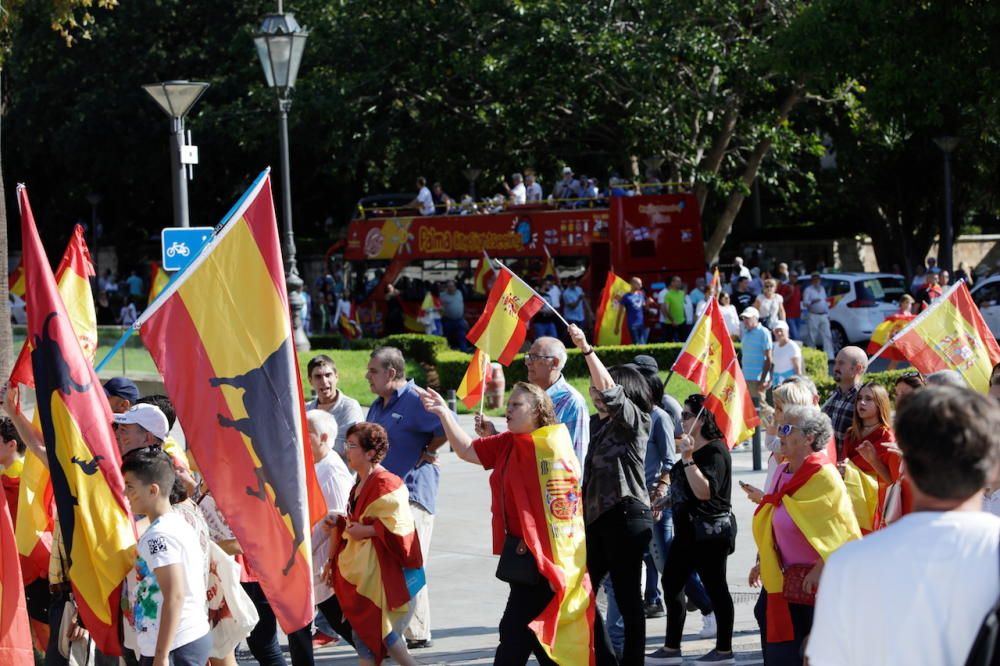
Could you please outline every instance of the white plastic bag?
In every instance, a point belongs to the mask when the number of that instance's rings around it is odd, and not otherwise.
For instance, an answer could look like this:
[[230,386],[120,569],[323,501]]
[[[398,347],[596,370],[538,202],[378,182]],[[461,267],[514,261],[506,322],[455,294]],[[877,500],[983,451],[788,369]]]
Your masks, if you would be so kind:
[[259,620],[259,616],[253,603],[240,584],[240,566],[233,557],[227,554],[215,543],[210,543],[211,558],[207,592],[209,619],[213,644],[210,657],[221,659],[233,653],[237,645],[246,638]]

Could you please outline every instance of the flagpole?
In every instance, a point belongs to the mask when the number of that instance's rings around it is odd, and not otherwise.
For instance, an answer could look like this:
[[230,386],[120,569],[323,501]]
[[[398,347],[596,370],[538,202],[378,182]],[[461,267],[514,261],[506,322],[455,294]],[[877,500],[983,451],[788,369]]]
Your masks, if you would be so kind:
[[[484,380],[483,390],[480,399],[478,412],[481,418],[483,415],[486,389],[485,382],[485,370],[481,367],[480,369],[483,374]],[[490,365],[490,359],[487,353],[480,350],[483,358],[483,366],[488,368]]]
[[509,268],[500,260],[496,260],[503,268],[509,271],[514,278],[541,300],[564,325],[568,328],[569,324],[557,310],[540,294]]
[[945,292],[928,308],[917,316],[902,329],[890,337],[887,341],[876,353],[869,357],[866,368],[870,367],[871,363],[877,358],[889,347],[893,345],[896,339],[901,337],[913,327],[932,313],[944,302],[950,297],[952,293],[965,283],[965,278],[959,278],[954,285]]
[[[723,370],[716,382],[707,393],[705,397],[707,399],[708,395],[712,394],[722,381],[729,370],[738,358],[734,355],[733,357]],[[706,402],[703,400],[701,408],[693,420],[696,422],[703,414],[706,408]],[[691,436],[695,426],[693,423],[686,435]]]

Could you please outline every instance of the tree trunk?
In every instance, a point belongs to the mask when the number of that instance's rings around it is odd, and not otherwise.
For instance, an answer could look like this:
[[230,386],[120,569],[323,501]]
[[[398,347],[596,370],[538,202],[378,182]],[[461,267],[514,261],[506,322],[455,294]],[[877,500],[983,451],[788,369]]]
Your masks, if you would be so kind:
[[[14,351],[11,324],[10,304],[8,291],[9,287],[7,276],[9,272],[8,251],[8,231],[5,190],[3,180],[2,162],[0,164],[0,264],[3,268],[3,274],[0,278],[0,379],[5,385],[12,369]],[[2,102],[0,102],[0,117],[2,117]]]
[[[744,190],[749,190],[758,173],[761,162],[771,147],[772,141],[771,137],[764,137],[757,145],[748,159],[740,179],[744,187],[735,190],[730,194],[724,210],[720,216],[711,237],[706,244],[705,253],[706,261],[710,264],[718,261],[721,250],[731,230],[736,217],[746,197]],[[796,85],[783,102],[774,123],[776,127],[784,123],[787,119],[791,111],[802,98],[803,89],[802,85]]]
[[[700,172],[706,173],[717,174],[735,131],[739,114],[735,96],[730,96],[727,101],[721,124],[721,129],[714,139],[712,147],[699,165]],[[702,178],[695,186],[695,192],[699,206],[699,211],[703,212],[708,193],[708,186]]]

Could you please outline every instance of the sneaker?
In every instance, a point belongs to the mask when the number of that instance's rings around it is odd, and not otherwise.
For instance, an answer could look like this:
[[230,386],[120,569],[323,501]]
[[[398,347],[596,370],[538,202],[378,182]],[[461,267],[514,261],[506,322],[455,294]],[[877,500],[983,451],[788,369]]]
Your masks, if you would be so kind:
[[664,617],[665,611],[662,603],[657,602],[655,603],[650,603],[645,605],[645,616],[647,619]]
[[714,613],[703,615],[703,626],[699,634],[700,638],[712,638],[716,636],[717,632],[717,625]]
[[322,631],[316,630],[312,638],[312,643],[314,648],[318,648],[330,645],[336,646],[339,642],[339,638],[335,636],[331,636]]
[[692,663],[696,664],[729,665],[735,665],[736,662],[735,657],[733,652],[724,653],[713,649],[711,652],[697,659]]
[[433,643],[432,639],[428,638],[429,639],[421,639],[417,640],[413,639],[406,639],[407,648],[410,650],[430,648],[433,647]]
[[646,655],[644,663],[648,666],[662,666],[679,665],[683,664],[683,658],[680,649],[673,649],[662,647],[650,654]]

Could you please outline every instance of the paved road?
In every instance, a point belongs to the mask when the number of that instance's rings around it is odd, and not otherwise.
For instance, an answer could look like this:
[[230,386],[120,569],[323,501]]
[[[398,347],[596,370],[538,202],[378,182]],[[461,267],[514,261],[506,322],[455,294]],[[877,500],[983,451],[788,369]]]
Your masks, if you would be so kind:
[[[506,601],[507,586],[494,577],[496,558],[491,553],[488,472],[446,453],[439,458],[442,469],[439,501],[427,573],[431,599],[434,646],[413,652],[420,664],[492,664],[493,652],[498,641],[497,626]],[[760,664],[759,633],[751,611],[757,594],[748,587],[746,578],[756,554],[749,526],[753,507],[734,482],[734,503],[740,529],[736,553],[729,559],[729,582],[736,601],[736,620],[734,644],[739,664]],[[700,614],[689,614],[685,630],[684,653],[694,658],[712,649],[715,642],[696,638],[701,626]],[[323,648],[317,651],[317,665],[357,664],[356,655],[349,645]],[[750,452],[733,453],[734,477],[762,487],[765,473],[752,471]],[[648,620],[647,641],[650,652],[663,643],[665,618]],[[471,418],[463,417],[463,424],[471,433]]]

